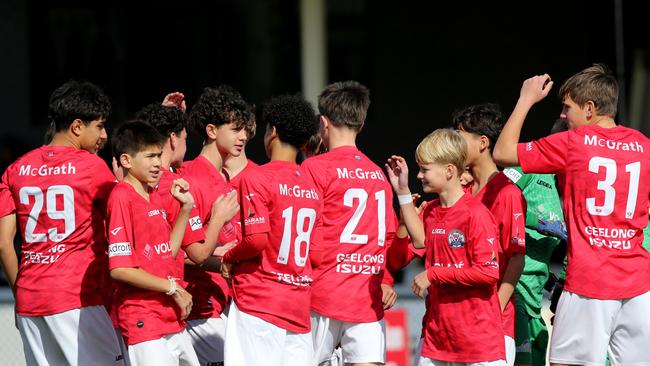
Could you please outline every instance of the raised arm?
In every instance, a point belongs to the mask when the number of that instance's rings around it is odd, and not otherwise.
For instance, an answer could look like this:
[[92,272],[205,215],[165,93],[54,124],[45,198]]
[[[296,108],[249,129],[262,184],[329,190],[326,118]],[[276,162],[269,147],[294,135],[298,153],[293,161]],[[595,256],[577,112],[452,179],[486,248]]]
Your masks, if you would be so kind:
[[424,247],[424,242],[425,238],[424,227],[417,210],[413,202],[410,190],[408,184],[408,167],[404,159],[399,156],[391,156],[385,166],[386,168],[389,180],[398,198],[400,205],[402,219],[407,229],[414,247],[419,249]]
[[520,133],[525,119],[532,106],[546,97],[552,88],[553,82],[548,74],[534,76],[524,81],[520,92],[520,96],[514,109],[501,132],[493,151],[493,157],[497,165],[504,167],[520,165],[517,152],[517,144],[519,143]]

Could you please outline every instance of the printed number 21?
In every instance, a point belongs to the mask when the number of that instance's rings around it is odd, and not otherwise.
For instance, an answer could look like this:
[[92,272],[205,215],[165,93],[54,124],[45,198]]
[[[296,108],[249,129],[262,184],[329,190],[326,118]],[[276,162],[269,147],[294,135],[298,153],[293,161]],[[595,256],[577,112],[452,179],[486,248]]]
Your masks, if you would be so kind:
[[[614,206],[616,191],[613,186],[617,178],[617,167],[616,162],[612,159],[601,157],[592,157],[589,162],[589,171],[593,173],[598,173],[601,167],[605,167],[605,179],[598,182],[597,189],[605,193],[604,203],[600,206],[596,205],[596,198],[592,197],[586,199],[586,206],[589,214],[597,216],[609,216],[614,210]],[[625,165],[625,170],[630,176],[627,201],[625,211],[625,218],[630,219],[633,217],[636,206],[638,193],[640,174],[640,162],[636,162]]]

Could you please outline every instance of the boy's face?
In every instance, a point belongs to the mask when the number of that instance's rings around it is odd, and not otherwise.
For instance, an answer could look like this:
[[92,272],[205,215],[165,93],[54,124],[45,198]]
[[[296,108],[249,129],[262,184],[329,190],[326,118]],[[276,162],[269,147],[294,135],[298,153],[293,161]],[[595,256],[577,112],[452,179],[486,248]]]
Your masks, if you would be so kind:
[[79,140],[80,148],[89,152],[95,154],[103,147],[107,140],[107,134],[105,128],[105,119],[103,117],[86,123],[80,123]]
[[174,147],[172,158],[170,163],[171,167],[176,168],[180,168],[183,162],[186,153],[187,145],[187,133],[185,127],[178,134],[172,133],[169,140],[173,142],[175,149]]
[[225,156],[229,155],[237,157],[242,153],[248,139],[248,134],[244,128],[237,128],[235,124],[231,122],[231,123],[221,125],[217,127],[216,145],[221,153]]
[[417,178],[421,181],[424,193],[439,193],[445,188],[448,182],[447,175],[447,164],[428,163],[426,164],[419,164],[420,169],[418,173]]
[[567,95],[562,102],[563,107],[560,116],[561,119],[566,121],[568,126],[569,130],[572,130],[587,124],[587,117],[586,108],[580,106],[576,103]]
[[128,169],[128,174],[141,182],[149,184],[155,184],[160,177],[162,148],[154,145],[155,146],[149,146],[136,153],[134,156],[127,154],[123,154],[121,157],[121,162],[124,167]]
[[469,132],[460,129],[461,130],[457,130],[466,142],[468,151],[466,160],[466,164],[470,166],[474,164],[485,150],[485,140],[488,138]]

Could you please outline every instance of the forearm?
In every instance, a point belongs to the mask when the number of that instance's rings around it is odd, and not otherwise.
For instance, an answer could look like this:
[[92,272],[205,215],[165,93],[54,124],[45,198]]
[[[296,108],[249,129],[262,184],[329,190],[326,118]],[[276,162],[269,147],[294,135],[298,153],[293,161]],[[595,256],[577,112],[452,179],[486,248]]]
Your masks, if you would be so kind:
[[520,99],[517,103],[513,111],[502,130],[496,143],[493,152],[493,157],[497,165],[505,167],[508,166],[515,166],[519,165],[519,161],[517,151],[517,145],[519,141],[522,127],[526,117],[533,104],[529,102]]
[[18,261],[16,252],[13,243],[16,231],[16,217],[13,213],[4,217],[0,218],[0,260],[7,280],[13,291],[15,290],[15,282],[18,270]]
[[205,259],[202,263],[198,264],[189,258],[185,258],[185,265],[188,266],[197,268],[207,272],[221,273],[221,260],[214,256],[210,256]]
[[464,268],[448,267],[430,267],[427,271],[427,277],[432,284],[458,286],[474,287],[487,286],[494,286],[498,281],[498,277],[487,274],[475,267]]
[[524,254],[518,254],[513,255],[509,260],[503,279],[498,289],[498,294],[502,312],[505,308],[505,307],[514,293],[515,289],[524,268],[525,258]]
[[268,243],[268,233],[259,233],[246,236],[241,243],[234,247],[225,254],[222,261],[228,263],[232,263],[252,258],[260,254],[265,248]]
[[170,289],[170,280],[156,276],[139,268],[115,268],[110,271],[110,275],[114,280],[126,283],[130,285],[141,289],[165,293]]
[[413,203],[409,203],[400,206],[401,211],[401,215],[404,221],[404,223],[412,242],[415,248],[420,249],[425,247],[424,242],[425,238],[424,227],[423,223],[420,218]]
[[175,258],[181,247],[182,242],[185,231],[189,218],[190,212],[192,207],[190,206],[183,205],[180,210],[170,234],[170,244],[172,249],[172,253]]
[[211,257],[211,256],[218,244],[218,236],[224,224],[221,220],[215,219],[209,221],[209,222],[205,229],[205,240],[202,242],[192,244],[185,249],[192,262],[200,266]]

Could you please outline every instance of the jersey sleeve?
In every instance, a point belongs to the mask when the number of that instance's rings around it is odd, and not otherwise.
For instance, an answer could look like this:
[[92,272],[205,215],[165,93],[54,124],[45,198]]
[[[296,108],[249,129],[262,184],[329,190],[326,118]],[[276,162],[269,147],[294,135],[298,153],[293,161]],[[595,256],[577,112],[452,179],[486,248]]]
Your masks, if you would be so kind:
[[[181,244],[181,248],[185,248],[191,244],[205,240],[205,234],[199,212],[196,205],[191,209]],[[178,217],[181,207],[180,203],[167,192],[160,192],[161,195],[169,196],[164,208],[167,212],[167,216],[166,218],[171,228],[173,228]]]
[[108,203],[108,207],[107,211],[108,215],[107,222],[108,234],[108,246],[109,270],[117,268],[128,268],[139,267],[139,265],[133,242],[133,229],[132,212],[126,197],[116,196],[112,196]]
[[473,228],[468,234],[468,256],[471,260],[471,267],[477,268],[480,272],[494,278],[499,278],[498,257],[498,248],[497,229],[494,219],[488,210],[486,209],[473,213],[470,217],[470,228]]
[[508,185],[497,198],[499,207],[498,212],[498,232],[501,236],[501,244],[505,253],[509,257],[516,253],[526,254],[525,241],[526,207],[526,202],[521,192],[515,185]]
[[267,207],[268,191],[263,185],[266,178],[258,174],[251,173],[242,178],[240,189],[240,196],[241,220],[243,224],[242,233],[244,237],[248,235],[260,233],[270,232],[270,219]]
[[553,134],[535,141],[524,143],[519,143],[517,146],[518,159],[520,163],[522,171],[526,173],[559,173],[565,170],[567,162],[569,139],[569,135],[570,131]]
[[310,176],[318,192],[322,198],[322,194],[325,190],[328,180],[323,173],[328,171],[324,166],[324,160],[320,159],[311,158],[306,160],[301,166]]
[[0,183],[0,218],[8,215],[15,211],[15,204],[13,200],[13,197],[8,187],[4,183]]

